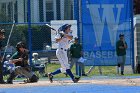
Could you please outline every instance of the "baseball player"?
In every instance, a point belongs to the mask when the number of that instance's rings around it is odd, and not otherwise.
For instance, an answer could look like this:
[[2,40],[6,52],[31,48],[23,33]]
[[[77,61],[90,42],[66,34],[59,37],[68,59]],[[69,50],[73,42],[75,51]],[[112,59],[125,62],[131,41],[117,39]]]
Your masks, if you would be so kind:
[[118,68],[117,69],[119,75],[119,66],[121,69],[121,75],[124,75],[124,67],[126,59],[126,54],[127,44],[124,38],[124,34],[120,34],[119,37],[121,39],[116,42],[116,52],[117,56]]
[[[1,54],[1,47],[2,49],[1,41],[0,42],[0,84],[4,84],[5,82],[3,79],[3,70],[2,67],[3,69],[3,64],[2,59],[3,61]],[[4,29],[0,29],[0,40],[2,40],[5,38],[4,33],[5,33]]]
[[77,83],[79,81],[80,77],[75,77],[72,72],[71,72],[69,63],[68,62],[67,52],[70,39],[71,40],[72,40],[72,36],[73,37],[71,33],[71,26],[70,24],[66,24],[62,26],[58,29],[59,32],[57,36],[56,35],[55,39],[58,44],[58,49],[56,51],[56,55],[61,65],[61,68],[60,68],[55,71],[48,74],[48,77],[51,83],[53,82],[53,76],[60,73],[67,73],[71,78],[74,83]]
[[15,65],[15,70],[11,73],[10,74],[10,75],[7,80],[8,85],[9,84],[13,84],[13,79],[18,75],[23,75],[29,80],[25,81],[26,83],[37,82],[39,78],[35,75],[34,75],[29,66],[28,61],[28,56],[29,52],[26,48],[24,43],[22,42],[18,42],[16,46],[17,52],[15,52],[12,56],[9,61],[10,63],[14,63]]

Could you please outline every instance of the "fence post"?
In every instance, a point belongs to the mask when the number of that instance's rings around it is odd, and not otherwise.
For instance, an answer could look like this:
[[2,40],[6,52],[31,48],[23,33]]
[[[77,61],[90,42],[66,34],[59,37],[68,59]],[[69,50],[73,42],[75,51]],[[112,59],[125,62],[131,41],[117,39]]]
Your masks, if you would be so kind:
[[135,0],[131,0],[131,4],[130,2],[131,6],[130,4],[131,12],[131,28],[132,36],[131,34],[132,38],[132,45],[131,43],[132,47],[132,62],[131,60],[132,64],[132,69],[134,74],[135,70],[135,66],[134,57],[134,30],[133,17],[134,17],[133,14],[133,1]]
[[27,4],[28,8],[28,13],[27,11],[28,15],[27,13],[28,17],[28,47],[30,51],[29,58],[30,65],[32,66],[32,36],[31,23],[31,8],[30,4],[31,6],[31,2],[32,1],[28,0],[28,6]]

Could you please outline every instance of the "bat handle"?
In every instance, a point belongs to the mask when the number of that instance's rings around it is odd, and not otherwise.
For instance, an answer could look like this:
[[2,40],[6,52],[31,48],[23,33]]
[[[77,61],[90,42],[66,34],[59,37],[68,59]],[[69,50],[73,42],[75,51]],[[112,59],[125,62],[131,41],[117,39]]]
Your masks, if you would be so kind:
[[57,31],[53,28],[50,28],[55,31]]

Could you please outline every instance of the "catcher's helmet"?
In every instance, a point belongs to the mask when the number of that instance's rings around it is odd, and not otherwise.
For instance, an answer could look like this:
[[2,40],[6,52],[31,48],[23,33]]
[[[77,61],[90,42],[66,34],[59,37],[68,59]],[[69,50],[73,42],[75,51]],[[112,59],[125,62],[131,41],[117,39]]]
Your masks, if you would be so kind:
[[65,24],[61,26],[58,30],[59,31],[64,31],[65,33],[65,31],[68,27],[72,27],[71,26],[70,24]]
[[25,43],[24,43],[21,41],[17,43],[16,47],[17,49],[22,48],[26,48]]

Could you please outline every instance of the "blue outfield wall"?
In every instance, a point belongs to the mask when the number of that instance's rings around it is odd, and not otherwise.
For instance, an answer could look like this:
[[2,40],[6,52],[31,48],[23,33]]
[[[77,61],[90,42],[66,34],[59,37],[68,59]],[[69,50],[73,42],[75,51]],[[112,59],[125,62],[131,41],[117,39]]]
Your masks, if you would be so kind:
[[126,41],[128,46],[126,58],[126,65],[131,65],[132,61],[133,63],[132,56],[133,58],[132,51],[133,39],[132,39],[133,31],[131,27],[131,22],[133,22],[132,17],[133,17],[132,12],[133,14],[132,7],[132,1],[130,0],[81,0],[82,20],[82,41],[84,54],[84,58],[88,59],[86,63],[86,65],[93,65],[102,66],[117,65],[116,53],[115,49],[116,45],[116,42],[119,38],[119,34],[123,33],[125,35],[125,39]]

